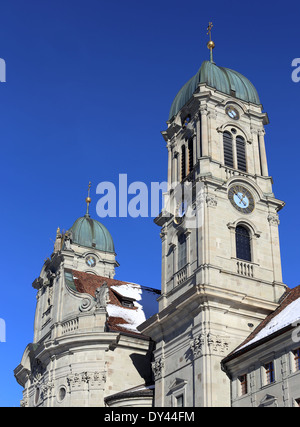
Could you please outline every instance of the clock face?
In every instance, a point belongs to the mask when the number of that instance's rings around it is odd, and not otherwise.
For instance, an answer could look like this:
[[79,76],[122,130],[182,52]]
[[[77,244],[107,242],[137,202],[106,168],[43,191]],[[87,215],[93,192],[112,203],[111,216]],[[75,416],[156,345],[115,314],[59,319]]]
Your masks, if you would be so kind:
[[86,259],[86,264],[90,267],[94,267],[96,265],[96,261],[95,257],[91,256],[88,256]]
[[237,120],[239,119],[239,115],[238,110],[231,106],[226,107],[226,111],[225,109],[227,115],[232,119]]
[[230,188],[228,193],[228,197],[232,205],[239,211],[243,213],[250,213],[254,210],[255,204],[254,199],[252,195],[249,190],[244,187],[240,185],[235,185]]

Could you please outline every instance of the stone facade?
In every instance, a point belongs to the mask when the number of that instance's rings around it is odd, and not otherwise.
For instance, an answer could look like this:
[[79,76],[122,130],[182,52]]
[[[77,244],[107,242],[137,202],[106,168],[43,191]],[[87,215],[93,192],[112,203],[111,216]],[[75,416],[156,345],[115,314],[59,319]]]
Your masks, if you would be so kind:
[[[273,195],[272,180],[268,173],[264,136],[264,127],[268,122],[267,114],[262,111],[262,106],[241,100],[200,83],[192,97],[168,123],[168,129],[162,133],[167,144],[168,154],[168,176],[169,190],[165,197],[165,209],[155,221],[161,227],[162,249],[162,294],[159,300],[159,313],[141,325],[140,330],[156,342],[154,356],[160,368],[155,387],[155,406],[172,406],[175,401],[176,381],[181,384],[184,404],[188,406],[230,406],[230,381],[221,368],[221,360],[242,342],[261,321],[278,306],[278,301],[287,288],[282,282],[278,227],[278,212],[285,204]],[[253,196],[253,210],[248,212],[236,208],[229,199],[229,190],[238,185]],[[236,230],[239,225],[245,227],[250,234],[251,261],[237,258]],[[224,132],[229,132],[232,136],[233,163],[231,168],[224,163]],[[238,168],[237,137],[242,137],[245,142],[246,171]],[[233,119],[227,114],[228,108],[234,108],[240,119]],[[185,257],[183,266],[180,239],[185,241]],[[184,214],[178,209],[183,204]]]
[[300,389],[299,385],[300,375],[300,340],[299,333],[300,315],[299,308],[300,286],[289,291],[276,311],[266,318],[250,337],[233,352],[223,359],[222,368],[227,374],[231,381],[231,403],[233,407],[300,407]]
[[[53,255],[45,263],[40,275],[32,285],[38,290],[33,343],[27,347],[15,374],[18,381],[24,388],[23,406],[136,406],[177,407],[251,406],[277,404],[289,406],[296,400],[295,384],[299,374],[291,371],[289,356],[281,348],[286,345],[283,335],[275,344],[276,371],[281,370],[282,376],[273,394],[267,394],[262,382],[260,362],[272,352],[271,347],[251,353],[249,357],[225,366],[224,361],[277,308],[287,288],[282,279],[278,226],[278,213],[285,203],[275,197],[268,169],[264,135],[268,117],[256,101],[258,97],[249,81],[237,73],[227,71],[230,78],[220,82],[221,86],[230,80],[232,87],[222,90],[201,80],[188,100],[167,122],[168,128],[162,132],[168,151],[168,189],[163,210],[154,222],[161,227],[162,253],[162,273],[161,294],[158,298],[158,312],[134,325],[128,323],[128,316],[119,315],[125,307],[132,316],[138,308],[137,300],[117,292],[124,283],[113,283],[117,263],[111,239],[107,250],[101,250],[101,234],[110,239],[108,231],[97,222],[98,238],[93,233],[93,224],[88,214],[72,227],[78,241],[72,242],[72,232],[62,235],[58,229]],[[236,390],[239,376],[247,369],[251,393],[241,398]],[[223,72],[211,63],[202,68],[215,73],[213,81],[217,81]],[[239,245],[244,245],[247,255],[238,252]],[[238,232],[241,228],[245,231],[242,244]],[[114,311],[109,312],[109,305],[115,297]],[[231,399],[230,382],[233,378],[233,403]],[[246,89],[252,94],[247,101]],[[283,397],[277,398],[280,387]],[[243,94],[238,98],[236,88]],[[178,99],[185,99],[181,93]]]
[[[142,310],[132,297],[129,301],[132,307],[122,306],[122,287],[132,288],[141,293],[141,287],[100,276],[99,272],[104,271],[100,261],[95,266],[94,274],[89,273],[90,267],[84,261],[85,256],[92,256],[99,261],[112,256],[90,248],[79,248],[71,243],[67,246],[55,251],[45,263],[39,277],[32,284],[37,290],[37,301],[33,342],[27,346],[20,364],[15,370],[16,379],[24,389],[21,405],[30,407],[79,406],[105,406],[105,397],[117,394],[131,388],[152,383],[152,374],[150,369],[152,344],[148,337],[141,335],[130,322],[130,316]],[[153,390],[145,396],[136,396],[135,401],[152,406]],[[107,285],[107,298],[98,297],[97,292]],[[152,294],[156,302],[157,294],[154,290],[147,289],[148,299]],[[108,310],[117,310],[118,315],[110,315]],[[81,268],[88,271],[75,271],[74,267]],[[124,320],[121,314],[130,311]]]

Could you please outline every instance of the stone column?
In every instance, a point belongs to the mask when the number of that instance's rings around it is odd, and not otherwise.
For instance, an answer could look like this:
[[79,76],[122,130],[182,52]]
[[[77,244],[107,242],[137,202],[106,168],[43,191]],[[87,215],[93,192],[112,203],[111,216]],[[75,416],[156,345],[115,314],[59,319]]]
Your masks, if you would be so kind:
[[236,144],[236,137],[234,134],[232,137],[232,141],[233,157],[233,164],[235,169],[238,169],[237,155]]
[[172,182],[172,151],[171,144],[168,142],[167,146],[168,150],[168,188],[169,190]]
[[[280,254],[279,235],[278,228],[280,221],[277,213],[270,213],[268,216],[268,220],[270,227],[270,235],[272,255],[273,270],[274,278],[274,283],[282,283],[281,257]],[[275,299],[280,297],[279,295],[275,295]]]
[[196,160],[200,159],[202,155],[201,144],[201,115],[199,112],[196,116],[195,121],[196,119],[196,152],[195,150],[196,156]]
[[201,120],[201,132],[202,152],[202,156],[204,157],[209,155],[208,136],[208,119],[207,117],[208,113],[207,108],[206,106],[202,106],[201,108],[200,106]]
[[264,137],[265,131],[263,130],[259,130],[258,133],[259,142],[260,152],[261,163],[262,175],[265,176],[269,176],[268,171],[267,161],[265,145]]

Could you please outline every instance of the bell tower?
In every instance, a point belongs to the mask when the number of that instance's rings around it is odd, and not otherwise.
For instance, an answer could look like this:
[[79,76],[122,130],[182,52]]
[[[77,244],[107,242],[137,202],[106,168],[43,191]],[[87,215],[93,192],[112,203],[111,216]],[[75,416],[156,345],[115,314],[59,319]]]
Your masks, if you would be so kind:
[[269,175],[265,145],[265,127],[269,122],[267,114],[263,110],[256,88],[246,77],[236,71],[215,64],[212,53],[215,45],[211,38],[212,22],[208,25],[210,60],[203,62],[196,75],[189,80],[177,94],[172,104],[166,130],[162,132],[168,151],[168,192],[165,198],[165,207],[155,221],[161,228],[162,250],[162,293],[159,299],[159,313],[143,324],[141,330],[156,342],[155,359],[153,366],[155,381],[155,406],[230,406],[230,388],[228,379],[221,369],[220,361],[247,337],[266,315],[275,309],[286,288],[282,280],[278,227],[279,223],[278,213],[285,203],[276,198],[272,189],[272,179]]

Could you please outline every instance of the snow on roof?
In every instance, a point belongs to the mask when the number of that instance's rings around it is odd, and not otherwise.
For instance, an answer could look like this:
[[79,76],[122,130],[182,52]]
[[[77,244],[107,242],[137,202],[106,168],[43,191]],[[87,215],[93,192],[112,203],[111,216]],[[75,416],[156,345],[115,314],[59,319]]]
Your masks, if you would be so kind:
[[141,299],[140,294],[142,293],[141,288],[141,286],[136,284],[130,283],[126,283],[128,284],[123,284],[116,286],[111,286],[111,290],[112,289],[119,293],[121,296],[136,300],[140,300]]
[[269,336],[274,333],[279,331],[284,328],[297,322],[300,318],[300,297],[290,304],[278,314],[269,321],[266,326],[259,331],[254,338],[249,341],[244,345],[238,348],[239,350],[260,340]]
[[145,287],[132,283],[128,283],[115,286],[111,286],[111,289],[126,299],[126,298],[133,300],[133,304],[136,310],[130,310],[127,308],[121,307],[111,304],[106,305],[109,316],[114,317],[119,317],[125,320],[127,324],[118,324],[116,325],[138,333],[137,327],[158,311],[157,300],[158,295],[153,289]]
[[[74,286],[78,292],[87,293],[95,297],[95,290],[106,282],[109,289],[109,302],[106,307],[108,315],[108,325],[110,330],[128,332],[141,335],[140,331],[136,330],[138,326],[158,311],[158,306],[157,299],[160,294],[159,290],[143,286],[133,283],[121,281],[78,271],[67,272],[69,281],[71,277]],[[122,301],[126,299],[132,301],[132,307],[122,305]]]
[[118,306],[113,304],[107,304],[107,312],[109,317],[120,318],[127,323],[117,323],[116,325],[123,328],[127,329],[131,331],[138,332],[137,327],[146,320],[145,313],[144,315],[143,307],[138,303],[134,300],[134,307],[137,309],[131,309],[123,307]]
[[227,361],[235,357],[239,354],[240,350],[247,351],[250,345],[260,345],[260,341],[270,338],[271,340],[273,333],[278,333],[285,328],[291,326],[291,327],[296,326],[300,320],[300,285],[291,289],[287,288],[285,293],[281,296],[278,307],[266,317],[244,341],[223,360]]

